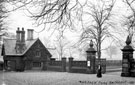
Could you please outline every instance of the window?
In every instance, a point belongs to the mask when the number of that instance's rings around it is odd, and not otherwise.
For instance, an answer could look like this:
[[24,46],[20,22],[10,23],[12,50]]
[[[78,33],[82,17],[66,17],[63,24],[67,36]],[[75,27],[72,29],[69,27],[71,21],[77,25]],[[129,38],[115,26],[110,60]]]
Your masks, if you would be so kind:
[[33,67],[41,67],[41,62],[33,62]]
[[40,44],[38,42],[37,47],[39,50],[40,48]]
[[36,51],[36,57],[40,57],[41,56],[41,52],[40,51]]

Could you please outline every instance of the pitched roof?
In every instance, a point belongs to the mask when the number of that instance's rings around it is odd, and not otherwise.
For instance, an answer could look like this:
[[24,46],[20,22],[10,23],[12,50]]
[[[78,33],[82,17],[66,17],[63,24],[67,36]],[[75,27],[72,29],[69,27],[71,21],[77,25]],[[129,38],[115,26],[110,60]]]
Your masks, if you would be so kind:
[[39,39],[27,40],[25,41],[26,45],[26,49],[25,50],[22,54],[17,54],[15,49],[16,43],[16,39],[4,39],[4,43],[5,55],[22,55],[27,52],[27,50]]

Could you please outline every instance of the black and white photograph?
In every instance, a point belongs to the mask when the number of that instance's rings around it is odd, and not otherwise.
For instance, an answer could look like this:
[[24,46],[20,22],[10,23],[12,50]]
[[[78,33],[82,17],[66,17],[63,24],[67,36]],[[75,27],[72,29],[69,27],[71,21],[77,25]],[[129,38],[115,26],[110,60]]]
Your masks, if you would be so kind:
[[135,85],[135,0],[0,0],[0,85]]

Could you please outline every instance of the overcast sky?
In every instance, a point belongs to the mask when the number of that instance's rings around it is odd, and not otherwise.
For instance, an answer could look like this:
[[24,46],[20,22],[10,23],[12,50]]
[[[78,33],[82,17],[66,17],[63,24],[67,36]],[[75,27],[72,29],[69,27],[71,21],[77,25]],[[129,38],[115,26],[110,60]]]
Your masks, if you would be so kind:
[[[18,10],[9,14],[11,15],[8,17],[9,29],[10,29],[12,30],[10,31],[15,33],[15,31],[17,28],[18,27],[24,27],[26,29],[33,29],[38,32],[39,31],[43,29],[43,25],[38,27],[35,27],[34,23],[35,22],[31,20],[27,15],[28,15],[26,11],[20,10]],[[126,9],[125,8],[123,5],[124,4],[120,1],[122,0],[116,0],[115,7],[113,9],[114,12],[113,13],[118,16],[121,17],[122,14],[126,14],[124,13]],[[47,31],[47,30],[45,30],[39,34],[39,37],[43,37],[42,34],[44,34],[47,38],[48,34],[50,34],[52,33]],[[119,18],[115,17],[117,21],[121,18]],[[37,32],[35,35],[37,35],[34,37],[38,37],[38,36]],[[75,34],[74,32],[73,34]]]
[[[33,29],[38,32],[39,31],[43,29],[43,26],[35,27],[34,22],[35,21],[33,21],[27,16],[27,12],[22,10],[18,10],[9,14],[11,15],[8,17],[8,21],[9,25],[8,26],[10,31],[14,33],[16,32],[17,27],[21,27],[20,28],[24,27],[26,29],[24,30],[29,29]],[[113,12],[116,16],[117,14],[117,17],[115,17],[114,21],[120,23],[117,21],[120,21],[122,16],[125,14],[126,14],[127,10],[125,4],[121,2],[123,1],[121,0],[116,0],[115,6],[113,10]],[[50,36],[52,32],[53,31],[49,31],[45,30],[44,31],[38,34],[39,33],[34,32],[35,38],[39,37],[42,41],[44,37],[49,38],[50,38]],[[80,35],[74,32],[73,33],[69,31],[67,31],[66,34],[67,35],[69,40],[76,41],[78,38],[79,36]],[[107,46],[105,45],[108,44],[108,41],[105,41],[103,44],[103,46]],[[121,59],[121,57],[117,57],[122,55],[120,54],[121,55],[117,55],[115,58]],[[122,25],[118,24],[118,27],[121,28],[121,26]],[[53,40],[55,38],[52,38],[52,39]],[[126,37],[127,36],[123,37],[126,38]],[[51,36],[52,37],[54,36]]]

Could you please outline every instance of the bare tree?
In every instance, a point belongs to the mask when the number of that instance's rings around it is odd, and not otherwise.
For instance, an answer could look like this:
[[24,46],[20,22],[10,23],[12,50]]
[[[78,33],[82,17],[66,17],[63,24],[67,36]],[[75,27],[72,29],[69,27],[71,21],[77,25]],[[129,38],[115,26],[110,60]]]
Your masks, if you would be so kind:
[[67,46],[69,43],[66,38],[63,34],[63,31],[59,30],[58,29],[58,34],[59,34],[56,38],[56,42],[55,46],[56,44],[56,49],[58,53],[59,57],[60,60],[62,57],[64,57],[65,53],[66,55],[65,50],[68,49]]
[[113,56],[113,55],[117,55],[118,51],[117,52],[117,47],[115,46],[109,46],[106,50],[106,54],[110,56],[111,59]]
[[132,40],[133,35],[134,37],[135,29],[135,5],[134,7],[135,3],[135,0],[123,0],[123,2],[127,5],[130,12],[130,13],[127,14],[129,15],[125,15],[126,19],[125,18],[124,24],[127,28],[127,33],[128,31],[129,36],[131,39]]
[[5,3],[5,1],[4,0],[0,0],[0,31],[5,30],[4,26],[5,24],[4,20],[7,16],[6,15],[7,11],[4,5]]
[[2,45],[3,36],[7,36],[8,34],[9,33],[5,31],[6,29],[6,24],[7,24],[5,20],[7,16],[7,11],[5,5],[5,0],[0,0],[0,45]]
[[[83,41],[93,39],[95,42],[97,49],[97,53],[99,61],[100,61],[101,55],[101,43],[108,37],[112,37],[112,35],[109,31],[111,27],[112,28],[113,26],[111,22],[112,13],[111,13],[115,3],[115,0],[96,0],[96,2],[94,3],[87,3],[88,11],[84,12],[89,15],[90,15],[90,21],[91,19],[93,20],[89,23],[92,23],[85,28],[84,29],[81,36],[81,41]],[[99,63],[100,65],[100,62]]]
[[[23,7],[24,8],[28,11],[31,15],[30,17],[34,19],[36,22],[37,26],[42,25],[44,25],[44,29],[42,31],[44,30],[47,24],[51,24],[53,26],[51,27],[50,28],[50,29],[54,28],[55,30],[58,29],[62,28],[65,29],[69,28],[74,29],[75,27],[75,22],[77,26],[81,21],[81,17],[83,9],[83,7],[86,3],[85,2],[87,2],[87,0],[83,1],[84,2],[83,5],[81,0],[80,1],[78,0],[8,0],[8,4],[9,2],[12,6],[13,4],[13,9],[9,11],[11,11],[16,10]],[[32,8],[36,9],[34,10],[34,12]],[[59,27],[56,26],[60,25],[59,26]]]

